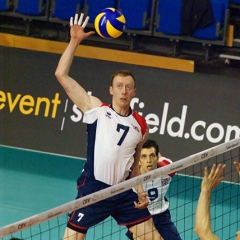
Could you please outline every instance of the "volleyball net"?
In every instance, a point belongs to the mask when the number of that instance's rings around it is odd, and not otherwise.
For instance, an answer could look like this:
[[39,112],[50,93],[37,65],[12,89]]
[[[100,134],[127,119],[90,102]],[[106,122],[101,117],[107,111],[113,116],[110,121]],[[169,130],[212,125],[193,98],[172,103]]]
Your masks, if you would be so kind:
[[[240,138],[223,143],[172,163],[166,166],[162,167],[126,181],[89,195],[48,210],[0,228],[0,239],[4,240],[8,240],[12,238],[42,240],[61,240],[68,220],[68,214],[77,209],[85,207],[125,191],[145,182],[152,181],[157,178],[161,178],[170,173],[177,172],[173,178],[166,196],[170,203],[170,209],[172,220],[176,226],[180,234],[182,239],[198,239],[193,230],[196,206],[200,191],[200,187],[203,175],[204,166],[210,167],[214,164],[222,163],[226,165],[224,176],[224,181],[212,193],[211,207],[212,227],[213,231],[222,239],[229,239],[234,238],[236,232],[240,227],[240,223],[238,219],[238,198],[239,191],[238,178],[238,174],[233,163],[240,160]],[[122,226],[118,226],[110,216],[108,219],[89,229],[86,238],[90,240],[105,239],[127,239],[126,234],[127,228]]]

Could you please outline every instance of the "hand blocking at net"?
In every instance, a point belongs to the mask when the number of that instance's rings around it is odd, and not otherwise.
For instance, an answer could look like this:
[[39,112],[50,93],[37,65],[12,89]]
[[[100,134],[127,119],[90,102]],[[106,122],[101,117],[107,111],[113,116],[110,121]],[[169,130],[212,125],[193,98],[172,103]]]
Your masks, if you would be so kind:
[[[211,216],[210,212],[211,196],[213,189],[217,187],[224,179],[223,175],[226,165],[224,164],[217,164],[219,165],[214,164],[209,172],[207,167],[204,168],[204,177],[201,184],[201,190],[197,205],[196,211],[195,224],[194,230],[201,240],[219,240],[218,236],[213,233],[211,227]],[[235,165],[238,172],[239,174],[240,170],[240,163],[236,162],[234,162],[234,166]],[[239,230],[236,234],[236,240],[240,240],[240,232]]]

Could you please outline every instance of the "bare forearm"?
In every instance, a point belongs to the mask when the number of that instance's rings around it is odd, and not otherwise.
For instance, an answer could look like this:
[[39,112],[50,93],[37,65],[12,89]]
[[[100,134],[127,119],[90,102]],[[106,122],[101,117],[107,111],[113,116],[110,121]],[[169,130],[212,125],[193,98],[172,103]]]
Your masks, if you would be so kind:
[[[133,170],[130,176],[130,178],[132,178],[140,175],[139,167],[137,165],[134,169],[133,167]],[[141,193],[145,192],[144,191],[143,187],[141,186],[143,185],[139,185],[134,187],[138,194]]]
[[79,45],[80,42],[76,40],[71,40],[68,45],[61,57],[56,70],[56,76],[61,76],[68,75],[74,56],[76,50]]
[[[143,147],[139,144],[136,149],[136,151],[134,155],[134,163],[132,167],[133,169],[131,173],[130,178],[132,178],[140,175],[139,163],[140,155],[141,147]],[[140,186],[136,186],[135,188],[138,193],[142,193],[143,192],[143,188],[142,185],[138,185]]]
[[219,238],[214,234],[212,233],[211,226],[210,206],[211,196],[211,191],[203,190],[202,190],[200,194],[197,206],[196,212],[195,227],[195,231],[200,238],[202,240],[216,240]]
[[211,196],[211,192],[203,191],[201,191],[198,202],[197,206],[196,215],[196,226],[194,227],[201,229],[204,233],[204,230],[209,229],[211,229],[210,222],[210,206]]

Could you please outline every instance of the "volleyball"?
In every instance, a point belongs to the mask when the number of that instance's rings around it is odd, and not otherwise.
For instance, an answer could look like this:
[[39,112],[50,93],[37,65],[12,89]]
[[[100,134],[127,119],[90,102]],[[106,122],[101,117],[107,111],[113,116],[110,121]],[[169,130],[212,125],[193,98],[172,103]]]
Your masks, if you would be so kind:
[[120,36],[123,32],[125,25],[126,21],[124,15],[119,11],[114,8],[105,8],[99,13],[95,19],[94,24],[95,29],[98,34],[103,38],[116,38]]

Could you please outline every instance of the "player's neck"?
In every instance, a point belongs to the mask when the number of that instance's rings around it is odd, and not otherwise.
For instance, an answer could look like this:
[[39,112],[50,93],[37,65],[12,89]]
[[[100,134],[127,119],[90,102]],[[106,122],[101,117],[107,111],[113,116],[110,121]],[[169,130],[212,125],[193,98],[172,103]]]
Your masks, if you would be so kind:
[[112,104],[111,106],[113,110],[117,113],[122,116],[129,116],[131,112],[131,110],[130,106],[124,107],[120,107],[116,105]]

